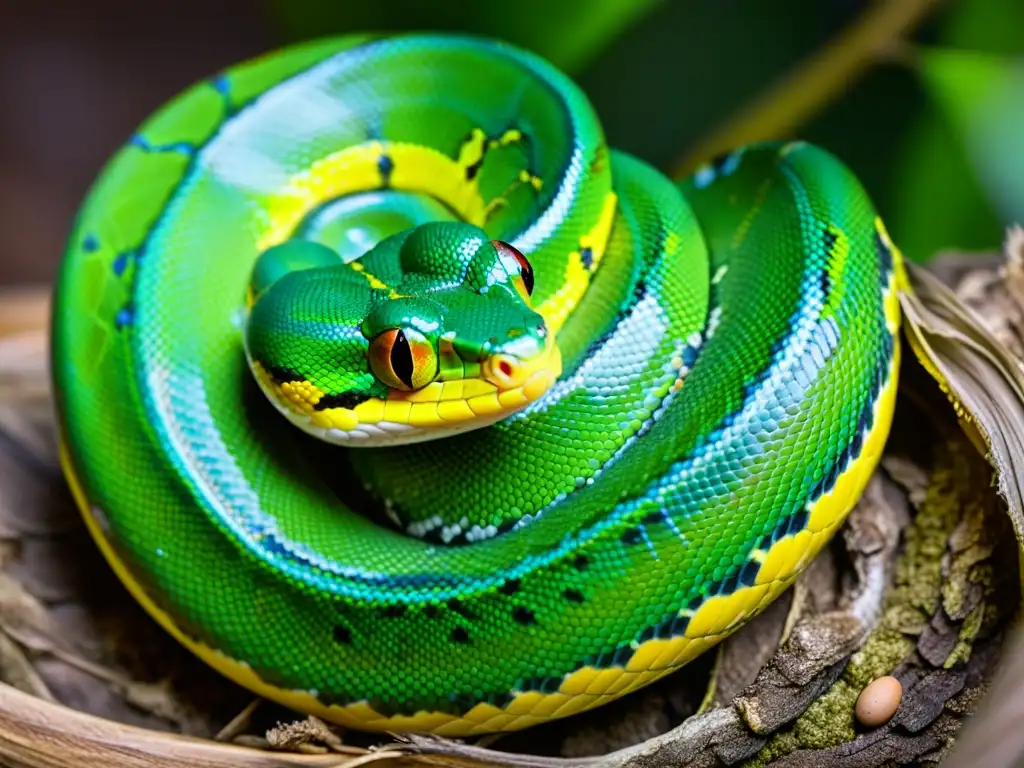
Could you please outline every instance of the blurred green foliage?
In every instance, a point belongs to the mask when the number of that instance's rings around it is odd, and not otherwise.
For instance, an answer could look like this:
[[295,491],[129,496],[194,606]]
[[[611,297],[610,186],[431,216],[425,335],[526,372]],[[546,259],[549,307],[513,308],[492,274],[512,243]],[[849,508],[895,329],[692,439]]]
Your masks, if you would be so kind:
[[[327,0],[267,0],[289,40],[358,31],[448,30],[497,36],[540,53],[579,80],[600,113],[611,144],[638,155],[666,170],[770,85],[820,51],[815,66],[829,66],[829,42],[879,3],[901,3],[905,0],[569,0],[521,0],[501,3],[466,0],[379,0],[375,3],[338,3]],[[880,46],[865,72],[850,81],[792,134],[822,144],[849,163],[865,183],[898,243],[911,258],[924,259],[943,249],[991,249],[1000,245],[1005,224],[1024,221],[1024,0],[945,0],[896,48]]]
[[[959,0],[940,16],[930,34],[922,35],[927,48],[918,55],[911,51],[908,66],[919,76],[916,85],[929,96],[904,131],[892,178],[889,218],[894,222],[893,234],[907,252],[920,259],[942,248],[990,249],[998,245],[1004,224],[1024,221],[1024,174],[1018,178],[1016,199],[997,200],[999,183],[993,180],[990,166],[1020,169],[1024,158],[1024,86],[1018,74],[1016,94],[1003,80],[1003,70],[1014,68],[1013,62],[1024,54],[1024,3],[1014,0]],[[999,126],[998,121],[1016,112],[1016,120]],[[986,145],[985,132],[998,142]]]
[[1024,58],[1013,57],[953,49],[938,49],[921,52],[920,66],[925,83],[962,146],[977,176],[986,198],[1001,216],[1024,221]]
[[455,31],[498,37],[537,52],[568,73],[575,74],[590,63],[607,45],[658,4],[659,0],[518,0],[514,2],[482,2],[478,0],[449,0],[441,2],[429,2],[422,0],[384,0],[374,3],[339,3],[334,0],[274,0],[272,9],[290,37],[301,39],[323,35],[356,32],[427,31]]

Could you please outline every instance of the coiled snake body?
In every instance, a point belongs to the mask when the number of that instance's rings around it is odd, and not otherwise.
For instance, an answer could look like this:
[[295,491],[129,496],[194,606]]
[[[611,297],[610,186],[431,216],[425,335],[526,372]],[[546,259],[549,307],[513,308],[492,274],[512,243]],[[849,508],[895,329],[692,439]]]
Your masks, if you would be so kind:
[[271,699],[355,727],[462,735],[520,728],[587,709],[651,682],[710,648],[781,593],[841,524],[876,465],[891,422],[898,366],[897,254],[859,183],[837,159],[805,143],[753,145],[716,160],[679,185],[635,158],[608,149],[596,116],[576,85],[537,57],[499,43],[444,35],[318,41],[245,63],[187,91],[147,121],[106,167],[76,221],[56,291],[53,356],[66,470],[93,536],[137,600],[187,647],[232,679]]

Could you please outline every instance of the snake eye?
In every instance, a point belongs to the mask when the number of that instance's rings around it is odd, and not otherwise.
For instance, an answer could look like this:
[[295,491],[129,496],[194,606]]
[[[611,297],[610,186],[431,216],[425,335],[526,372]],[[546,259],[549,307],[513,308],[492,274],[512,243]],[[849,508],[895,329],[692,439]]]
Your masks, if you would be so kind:
[[382,383],[394,389],[409,391],[420,389],[435,380],[438,370],[438,358],[432,343],[414,329],[388,329],[379,334],[371,341],[369,359],[371,370]]
[[492,244],[498,252],[499,256],[505,263],[510,275],[513,275],[513,282],[520,295],[527,301],[532,294],[534,289],[534,275],[533,268],[528,260],[520,251],[509,244],[498,240],[492,240]]

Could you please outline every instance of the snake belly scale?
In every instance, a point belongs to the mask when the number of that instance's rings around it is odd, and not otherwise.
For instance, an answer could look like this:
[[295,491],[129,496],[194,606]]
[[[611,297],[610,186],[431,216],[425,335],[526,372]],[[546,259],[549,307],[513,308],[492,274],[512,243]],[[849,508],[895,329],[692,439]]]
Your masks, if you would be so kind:
[[498,42],[441,35],[315,41],[242,64],[186,91],[148,120],[107,165],[76,219],[55,294],[53,360],[65,469],[90,531],[133,596],[180,642],[231,679],[285,705],[357,728],[463,735],[517,729],[598,706],[675,670],[715,644],[777,597],[836,531],[877,465],[891,422],[897,383],[900,257],[856,178],[827,152],[799,142],[749,146],[718,159],[677,184],[641,161],[608,148],[594,110],[572,81],[532,54]]

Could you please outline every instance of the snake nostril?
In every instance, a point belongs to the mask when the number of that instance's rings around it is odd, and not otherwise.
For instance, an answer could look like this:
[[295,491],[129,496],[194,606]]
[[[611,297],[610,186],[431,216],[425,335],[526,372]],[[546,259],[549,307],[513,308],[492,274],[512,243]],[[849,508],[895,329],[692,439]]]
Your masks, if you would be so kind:
[[507,389],[518,385],[521,372],[519,361],[511,355],[499,354],[492,358],[489,363],[486,375],[493,384],[501,389]]

